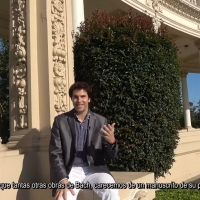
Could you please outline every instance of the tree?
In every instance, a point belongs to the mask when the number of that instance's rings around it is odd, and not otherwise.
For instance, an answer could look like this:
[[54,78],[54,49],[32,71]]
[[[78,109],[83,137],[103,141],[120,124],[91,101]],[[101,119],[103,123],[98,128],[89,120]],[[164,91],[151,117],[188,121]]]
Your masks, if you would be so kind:
[[197,105],[193,105],[195,104],[193,102],[189,102],[190,107],[191,119],[191,123],[193,128],[200,128],[200,99],[198,103],[197,101]]
[[9,41],[2,39],[0,39],[0,103],[2,107],[3,113],[2,112],[1,123],[0,135],[2,139],[3,144],[8,142],[9,135],[8,133],[9,125]]
[[196,108],[196,112],[200,114],[200,99],[197,103]]
[[131,12],[125,17],[113,17],[104,12],[96,11],[90,19],[86,19],[81,25],[78,32],[74,34],[75,41],[74,46],[74,69],[75,81],[85,81],[91,84],[93,88],[93,96],[91,106],[92,110],[107,117],[109,121],[116,123],[116,137],[118,141],[120,157],[116,163],[109,163],[110,170],[121,171],[145,171],[154,172],[156,178],[164,175],[171,167],[174,161],[174,153],[179,139],[178,134],[179,122],[181,110],[180,97],[180,70],[177,57],[177,49],[168,37],[166,29],[162,27],[157,35],[154,31],[151,18],[144,16],[133,16]]

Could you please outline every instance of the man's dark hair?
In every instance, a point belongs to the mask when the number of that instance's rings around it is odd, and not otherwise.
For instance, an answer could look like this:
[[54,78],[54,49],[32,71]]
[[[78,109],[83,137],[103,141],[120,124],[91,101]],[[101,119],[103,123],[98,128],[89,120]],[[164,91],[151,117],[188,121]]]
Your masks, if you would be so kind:
[[75,82],[69,89],[69,95],[71,99],[72,97],[74,89],[75,90],[81,90],[82,89],[86,91],[88,95],[89,98],[91,98],[92,92],[92,88],[88,83],[84,82]]

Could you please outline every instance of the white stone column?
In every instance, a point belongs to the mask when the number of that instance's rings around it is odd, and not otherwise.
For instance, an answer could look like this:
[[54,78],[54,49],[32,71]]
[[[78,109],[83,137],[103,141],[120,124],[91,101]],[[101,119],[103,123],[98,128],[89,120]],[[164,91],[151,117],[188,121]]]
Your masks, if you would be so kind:
[[66,112],[72,108],[71,100],[69,98],[68,94],[68,90],[70,86],[74,81],[73,66],[73,56],[72,47],[73,43],[71,35],[72,29],[72,22],[71,1],[67,0],[62,1],[62,0],[55,1],[55,0],[45,0],[37,2],[37,9],[38,15],[42,16],[42,18],[38,19],[38,48],[39,62],[41,69],[39,75],[40,89],[40,127],[41,132],[40,143],[40,150],[45,152],[48,148],[50,135],[50,129],[52,125],[55,116]]
[[83,22],[85,20],[84,9],[84,0],[71,0],[72,8],[72,13],[73,27],[73,31],[77,32],[75,31],[77,31],[77,27],[79,27],[81,22]]
[[187,72],[183,71],[182,70],[181,75],[182,88],[183,104],[184,114],[185,128],[188,129],[192,128],[191,123],[191,117],[190,113],[189,100],[188,95],[187,80]]
[[10,46],[9,65],[10,103],[10,134],[11,136],[9,140],[8,147],[17,149],[22,148],[28,149],[31,145],[33,148],[37,146],[37,139],[34,137],[39,135],[38,134],[40,126],[39,107],[38,79],[37,48],[37,23],[36,6],[36,2],[31,0],[10,0]]

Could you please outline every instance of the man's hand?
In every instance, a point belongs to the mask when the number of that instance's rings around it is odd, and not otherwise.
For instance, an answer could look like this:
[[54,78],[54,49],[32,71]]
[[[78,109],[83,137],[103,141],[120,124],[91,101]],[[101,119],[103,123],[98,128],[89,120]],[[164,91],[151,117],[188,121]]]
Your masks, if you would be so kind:
[[75,193],[73,189],[68,189],[66,186],[69,182],[68,180],[64,180],[60,182],[62,183],[60,184],[64,184],[65,185],[65,188],[63,189],[57,189],[55,197],[55,200],[67,200],[67,191],[70,191],[72,195],[75,195]]
[[115,123],[111,124],[113,125],[108,124],[107,127],[105,124],[104,126],[101,130],[101,131],[103,134],[102,135],[106,140],[108,142],[111,144],[115,142],[114,129]]

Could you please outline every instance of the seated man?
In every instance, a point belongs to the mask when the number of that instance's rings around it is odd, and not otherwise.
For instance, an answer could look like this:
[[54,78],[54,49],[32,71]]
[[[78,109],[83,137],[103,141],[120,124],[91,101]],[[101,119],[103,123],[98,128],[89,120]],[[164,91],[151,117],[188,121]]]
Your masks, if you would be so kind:
[[91,99],[91,88],[87,83],[81,82],[76,82],[69,88],[69,95],[75,108],[66,113],[56,116],[52,127],[51,136],[49,147],[50,168],[51,174],[51,181],[55,183],[69,184],[69,182],[75,185],[74,190],[67,187],[55,190],[53,190],[53,195],[56,200],[76,200],[80,189],[76,186],[76,182],[81,183],[87,186],[87,182],[92,188],[102,200],[119,200],[118,190],[114,189],[102,188],[94,184],[103,183],[115,183],[115,182],[106,165],[104,159],[113,160],[117,158],[118,146],[115,139],[114,132],[114,122],[112,125],[108,124],[106,118],[89,110],[89,103]]

